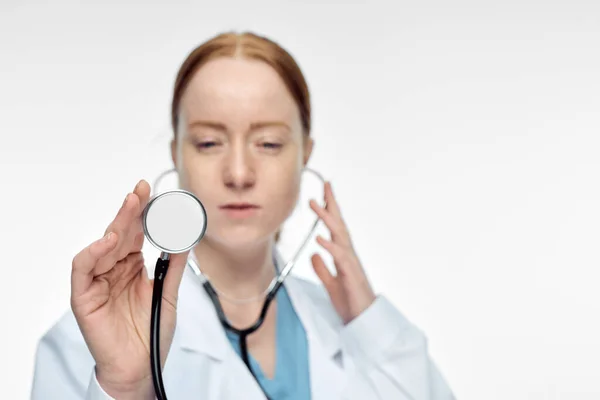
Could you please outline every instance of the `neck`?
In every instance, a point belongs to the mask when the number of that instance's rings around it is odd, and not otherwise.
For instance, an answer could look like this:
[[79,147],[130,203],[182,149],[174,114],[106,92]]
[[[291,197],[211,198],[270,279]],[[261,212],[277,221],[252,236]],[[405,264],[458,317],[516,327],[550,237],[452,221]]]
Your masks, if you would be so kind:
[[227,297],[235,299],[244,299],[256,297],[262,302],[263,297],[259,296],[264,292],[276,274],[272,255],[273,247],[271,240],[249,248],[230,248],[205,238],[193,250],[202,272],[206,275],[213,286],[220,292],[224,293]]

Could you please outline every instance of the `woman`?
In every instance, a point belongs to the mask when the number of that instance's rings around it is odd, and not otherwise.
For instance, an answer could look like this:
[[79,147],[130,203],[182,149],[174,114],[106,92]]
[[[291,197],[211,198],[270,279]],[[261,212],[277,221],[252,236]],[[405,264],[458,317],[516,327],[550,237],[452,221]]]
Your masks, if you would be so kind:
[[[237,338],[226,333],[197,277],[184,265],[191,256],[219,293],[224,311],[232,326],[245,327],[254,323],[262,306],[265,289],[282,263],[275,247],[279,227],[290,216],[298,199],[302,172],[310,158],[313,145],[309,93],[304,77],[292,57],[273,41],[251,34],[225,34],[213,38],[190,53],[176,77],[172,107],[173,138],[171,152],[181,187],[195,193],[207,208],[208,228],[202,241],[190,252],[174,256],[164,285],[161,321],[161,357],[165,387],[170,399],[332,399],[452,399],[452,393],[428,355],[425,337],[382,296],[375,295],[357,257],[329,182],[325,186],[326,209],[311,201],[311,207],[331,232],[331,240],[320,237],[316,241],[332,255],[337,273],[332,275],[319,255],[312,255],[312,265],[324,288],[290,275],[269,309],[263,326],[247,339],[252,368],[247,368],[239,357]],[[152,281],[147,278],[141,250],[144,239],[140,216],[149,199],[150,186],[142,179],[125,201],[102,237],[73,257],[71,311],[39,341],[32,395],[36,399],[154,399],[149,350]]]

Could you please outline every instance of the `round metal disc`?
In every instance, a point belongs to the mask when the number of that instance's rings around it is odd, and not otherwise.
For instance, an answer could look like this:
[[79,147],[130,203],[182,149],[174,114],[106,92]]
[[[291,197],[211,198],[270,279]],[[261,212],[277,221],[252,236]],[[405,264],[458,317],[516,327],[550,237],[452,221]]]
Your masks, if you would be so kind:
[[185,252],[195,246],[202,238],[206,230],[207,220],[205,208],[198,198],[188,191],[180,190],[172,190],[160,194],[150,200],[143,213],[143,228],[146,237],[155,247],[164,252],[174,254]]

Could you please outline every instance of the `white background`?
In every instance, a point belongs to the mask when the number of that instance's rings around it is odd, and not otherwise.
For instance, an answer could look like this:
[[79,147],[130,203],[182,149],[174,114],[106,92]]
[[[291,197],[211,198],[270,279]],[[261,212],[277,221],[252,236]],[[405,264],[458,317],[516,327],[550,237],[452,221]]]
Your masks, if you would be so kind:
[[[600,205],[600,2],[571,0],[368,2],[339,3],[287,2],[114,1],[56,2],[44,7],[32,1],[2,0],[0,11],[0,144],[1,180],[0,237],[3,273],[0,303],[2,350],[0,363],[3,397],[22,400],[29,396],[36,342],[69,306],[71,258],[100,235],[138,178],[153,180],[159,172],[171,166],[168,153],[170,97],[174,76],[181,61],[195,45],[224,30],[255,30],[280,42],[298,59],[313,93],[315,152],[311,165],[332,181],[365,268],[377,290],[386,293],[399,308],[429,336],[431,353],[459,399],[600,399]],[[297,272],[311,277],[307,251]]]

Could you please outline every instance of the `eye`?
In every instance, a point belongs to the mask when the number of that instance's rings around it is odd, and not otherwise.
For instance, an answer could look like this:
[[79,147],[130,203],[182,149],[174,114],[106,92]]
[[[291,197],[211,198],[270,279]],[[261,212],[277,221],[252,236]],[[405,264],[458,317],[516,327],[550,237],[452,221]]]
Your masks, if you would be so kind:
[[196,145],[197,148],[202,149],[208,149],[216,146],[219,144],[215,141],[205,141],[203,142],[198,142]]
[[262,145],[261,146],[267,149],[278,149],[282,147],[282,144],[278,143],[268,142],[264,142],[260,144]]

